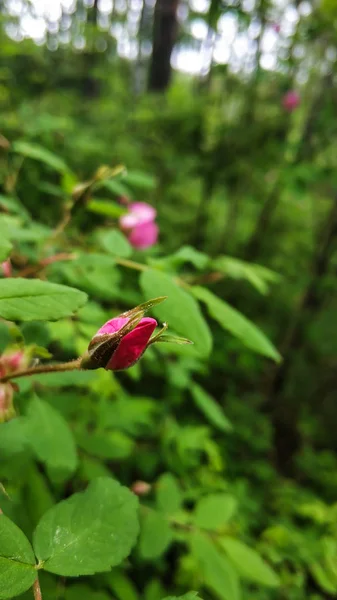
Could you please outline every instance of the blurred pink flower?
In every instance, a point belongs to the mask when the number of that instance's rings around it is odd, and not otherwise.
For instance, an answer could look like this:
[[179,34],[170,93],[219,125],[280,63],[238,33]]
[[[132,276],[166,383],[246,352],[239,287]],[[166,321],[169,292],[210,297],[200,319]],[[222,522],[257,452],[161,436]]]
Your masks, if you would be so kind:
[[1,423],[10,419],[15,415],[13,404],[13,386],[9,383],[0,384],[0,423]]
[[159,228],[155,222],[156,214],[156,210],[149,204],[142,202],[137,202],[129,204],[128,208],[128,213],[121,216],[119,222],[122,230],[126,233],[130,243],[134,248],[141,249],[145,249],[154,245],[157,241],[159,232]]
[[12,268],[10,259],[7,259],[7,260],[1,263],[1,266],[4,277],[11,277],[12,273]]
[[282,103],[283,106],[286,111],[291,112],[296,109],[300,102],[301,101],[299,93],[294,90],[290,90],[283,96]]
[[272,24],[272,28],[276,33],[280,33],[281,27],[279,23],[274,23]]

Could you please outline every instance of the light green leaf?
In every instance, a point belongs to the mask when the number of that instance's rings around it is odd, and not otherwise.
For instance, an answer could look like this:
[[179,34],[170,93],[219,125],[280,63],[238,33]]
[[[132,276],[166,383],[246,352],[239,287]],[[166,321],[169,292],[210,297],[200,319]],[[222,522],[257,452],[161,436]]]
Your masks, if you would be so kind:
[[107,189],[115,195],[130,198],[132,197],[132,195],[129,188],[125,185],[119,180],[115,179],[108,179],[103,181],[98,185]]
[[156,484],[156,499],[158,510],[168,515],[172,515],[180,509],[182,504],[182,495],[181,490],[176,478],[170,473],[166,473],[161,476],[158,480]]
[[154,312],[157,317],[163,321],[168,322],[169,326],[179,334],[193,341],[196,349],[200,355],[206,356],[210,354],[212,346],[212,337],[208,326],[202,315],[198,305],[192,296],[180,287],[177,284],[169,275],[152,270],[149,270],[142,273],[140,280],[140,284],[145,297],[164,296],[168,297],[164,304],[154,308]]
[[251,581],[270,587],[276,587],[281,584],[277,575],[273,570],[261,557],[256,551],[237,539],[227,537],[221,539],[219,542],[233,564],[241,576]]
[[241,596],[239,581],[236,573],[232,566],[225,557],[220,553],[212,540],[207,536],[198,532],[194,532],[191,538],[191,547],[192,553],[197,560],[200,566],[200,572],[204,581],[204,585],[214,592],[221,600],[240,600]]
[[337,592],[337,581],[335,576],[325,567],[324,567],[319,563],[314,563],[309,566],[309,569],[314,579],[321,589],[328,594],[334,596]]
[[171,597],[167,597],[163,600],[202,600],[202,599],[198,594],[197,592],[190,592],[188,593],[183,595],[183,596],[175,597],[169,596]]
[[34,534],[34,547],[37,557],[44,562],[44,569],[55,574],[66,576],[87,575],[110,570],[112,566],[120,564],[129,554],[138,534],[138,502],[136,496],[113,479],[105,478],[99,478],[90,483],[85,492],[78,493],[63,501],[45,513],[38,525]]
[[132,248],[125,236],[121,232],[117,230],[110,230],[100,234],[100,242],[103,248],[110,253],[117,256],[128,258],[132,253]]
[[265,267],[255,264],[246,262],[230,256],[220,256],[212,262],[213,268],[235,279],[245,279],[262,294],[267,294],[269,290],[269,283],[275,283],[280,280],[280,276],[276,273]]
[[38,161],[46,164],[55,170],[62,173],[69,171],[69,169],[64,161],[58,156],[53,153],[47,149],[37,144],[25,141],[18,140],[12,144],[12,150],[17,153],[22,155],[28,158],[34,159]]
[[14,321],[49,320],[53,321],[71,315],[79,308],[84,305],[87,299],[86,294],[73,288],[61,285],[34,279],[13,278],[1,281],[0,298],[0,316],[5,319]]
[[33,550],[28,540],[22,531],[9,519],[4,515],[0,513],[0,599],[12,598],[28,590],[33,584],[36,578],[37,574],[35,567],[35,558]]
[[49,404],[34,396],[28,406],[27,414],[25,420],[25,431],[28,444],[39,460],[47,465],[48,468],[66,471],[70,474],[76,469],[77,461],[76,445],[71,431],[66,421],[60,413]]
[[9,255],[11,251],[12,247],[12,245],[10,241],[3,237],[1,237],[0,244],[0,262],[4,261]]
[[243,315],[223,300],[219,298],[206,288],[198,287],[192,287],[192,291],[199,300],[205,303],[211,316],[226,330],[230,331],[230,333],[242,341],[244,345],[254,351],[278,362],[281,360],[281,356],[273,345],[261,330]]
[[123,181],[129,186],[133,187],[137,189],[141,189],[148,190],[156,188],[156,178],[142,171],[131,170],[133,171],[128,171],[123,177]]
[[215,493],[202,497],[198,502],[195,511],[193,521],[198,527],[211,530],[216,530],[222,528],[233,516],[236,511],[237,503],[235,499],[232,495],[225,493]]
[[168,521],[163,515],[156,511],[150,509],[142,516],[141,523],[141,527],[139,543],[139,551],[142,558],[147,559],[154,559],[160,557],[167,549],[171,543],[173,538],[173,534]]
[[99,199],[91,199],[86,205],[86,209],[91,212],[105,216],[111,218],[118,218],[127,212],[125,207],[119,205],[109,200]]
[[193,383],[191,388],[192,396],[194,400],[196,405],[201,411],[210,423],[222,431],[227,432],[233,429],[232,425],[223,412],[223,411],[219,404],[202,388],[197,383]]

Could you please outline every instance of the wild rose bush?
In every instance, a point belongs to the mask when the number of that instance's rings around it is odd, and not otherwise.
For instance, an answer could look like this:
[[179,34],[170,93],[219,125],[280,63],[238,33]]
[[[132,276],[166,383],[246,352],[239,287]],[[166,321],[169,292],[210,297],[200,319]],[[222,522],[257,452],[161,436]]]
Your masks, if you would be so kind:
[[[147,202],[123,203],[95,200],[94,191],[114,180],[123,182],[123,170],[102,167],[84,184],[72,176],[72,189],[54,229],[38,222],[25,211],[19,216],[21,204],[18,197],[0,216],[1,260],[12,269],[3,269],[0,296],[2,354],[0,361],[0,598],[13,598],[23,593],[36,599],[54,597],[55,590],[62,589],[66,597],[109,598],[109,593],[121,600],[160,600],[171,593],[188,600],[197,598],[197,591],[206,598],[240,599],[240,589],[278,588],[280,582],[268,543],[255,550],[239,529],[240,501],[234,487],[225,485],[223,446],[233,427],[220,404],[195,378],[196,371],[206,372],[215,334],[221,337],[221,354],[228,343],[258,361],[280,361],[279,353],[262,330],[200,282],[211,278],[215,268],[221,277],[231,276],[231,258],[221,263],[187,245],[169,256],[160,251],[155,209]],[[275,274],[241,262],[242,272],[253,274],[266,287]],[[75,235],[77,214],[92,218],[85,239]],[[173,561],[172,581],[166,588],[159,578],[162,561]],[[148,581],[140,574],[146,569]]]

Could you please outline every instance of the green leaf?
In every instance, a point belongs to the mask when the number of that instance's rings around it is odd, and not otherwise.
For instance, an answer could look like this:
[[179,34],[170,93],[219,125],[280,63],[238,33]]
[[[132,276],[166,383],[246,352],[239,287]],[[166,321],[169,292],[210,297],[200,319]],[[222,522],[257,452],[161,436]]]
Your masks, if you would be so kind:
[[1,237],[0,244],[0,260],[1,262],[5,260],[9,255],[11,251],[12,247],[12,245],[10,241],[3,237]]
[[46,164],[58,172],[63,173],[69,170],[65,162],[61,158],[40,145],[34,143],[23,141],[18,140],[12,144],[12,150],[17,153],[22,155],[28,158],[34,159],[38,161]]
[[47,465],[48,468],[57,470],[66,471],[70,474],[75,471],[77,464],[77,455],[75,442],[71,431],[67,423],[61,414],[49,404],[34,396],[28,406],[27,414],[25,420],[25,430],[28,444],[39,460]]
[[125,236],[117,230],[112,230],[102,233],[100,236],[100,242],[103,248],[112,254],[121,257],[128,258],[132,253],[132,248]]
[[129,188],[123,184],[120,180],[114,179],[109,179],[102,181],[99,186],[99,187],[103,187],[111,192],[115,195],[129,198],[133,196],[132,195]]
[[309,569],[314,579],[321,589],[328,594],[334,596],[337,592],[337,584],[336,577],[331,574],[328,570],[319,563],[314,563],[309,566]]
[[128,171],[123,177],[123,181],[128,185],[137,189],[141,189],[148,190],[156,188],[156,178],[142,171],[131,170],[133,171]]
[[193,521],[198,527],[211,530],[216,530],[222,528],[232,517],[236,511],[237,503],[235,499],[232,495],[224,493],[214,493],[203,497],[198,501],[194,515]]
[[273,271],[260,265],[250,263],[228,256],[220,256],[213,261],[212,264],[213,268],[235,279],[245,279],[262,294],[267,294],[269,290],[269,283],[275,283],[280,280],[280,276]]
[[182,495],[181,490],[176,478],[170,473],[166,473],[161,476],[158,480],[156,484],[156,501],[158,509],[162,512],[168,515],[171,515],[175,513],[181,508],[182,502]]
[[197,298],[206,304],[210,315],[226,330],[230,331],[231,334],[241,340],[245,346],[256,352],[274,360],[280,363],[281,356],[273,345],[261,330],[238,311],[229,305],[228,303],[214,295],[212,292],[205,288],[197,286],[192,288],[192,291]]
[[205,269],[209,261],[208,255],[197,250],[193,247],[189,246],[184,246],[173,254],[166,256],[163,258],[151,258],[148,262],[152,265],[162,265],[170,269],[176,269],[180,267],[185,263],[189,263],[193,265],[196,269],[201,270]]
[[138,535],[138,501],[135,495],[116,481],[103,477],[91,482],[85,492],[75,494],[49,510],[42,518],[38,525],[34,534],[34,547],[36,555],[44,564],[44,569],[55,574],[66,576],[87,575],[110,570],[112,566],[118,565],[129,555]]
[[132,581],[131,577],[127,577],[121,570],[116,568],[112,570],[112,572],[106,575],[104,579],[111,590],[116,597],[120,600],[139,600],[139,595],[135,586]]
[[37,576],[35,566],[35,558],[33,550],[28,540],[22,531],[9,519],[4,515],[0,513],[0,599],[12,598],[28,590],[33,584]]
[[23,452],[27,448],[27,441],[25,433],[25,429],[24,418],[19,417],[4,423],[0,423],[0,451],[1,461],[4,457]]
[[182,595],[184,596],[175,597],[169,596],[171,597],[167,597],[164,599],[162,600],[202,600],[202,599],[198,594],[198,592],[189,592],[189,593]]
[[118,218],[127,212],[125,207],[118,205],[118,204],[108,200],[98,199],[91,199],[86,205],[86,209],[93,213],[102,215],[111,218]]
[[219,542],[233,564],[241,576],[251,581],[270,587],[276,587],[281,584],[277,575],[273,570],[261,557],[256,551],[237,539],[227,537],[221,539]]
[[139,550],[141,557],[148,560],[158,558],[167,550],[173,539],[173,534],[171,528],[167,519],[158,512],[147,508],[147,512],[142,516],[141,523],[141,527],[139,543]]
[[231,431],[234,428],[230,422],[224,414],[222,409],[218,403],[202,388],[197,384],[193,382],[191,389],[192,396],[194,400],[196,405],[201,411],[210,423],[215,427],[225,432]]
[[169,326],[179,334],[193,341],[196,349],[200,355],[205,356],[210,354],[212,346],[212,337],[208,326],[202,315],[198,305],[192,296],[187,292],[179,287],[169,275],[151,270],[142,273],[140,280],[140,284],[144,294],[146,297],[161,296],[168,296],[166,302],[154,309],[155,315],[163,321],[168,322]]
[[53,321],[71,315],[79,308],[84,305],[87,299],[86,294],[73,288],[61,285],[33,279],[14,278],[1,281],[0,298],[0,316],[5,319],[14,321],[49,320]]
[[198,561],[200,568],[200,574],[202,575],[205,585],[215,593],[218,598],[225,600],[240,600],[241,594],[238,577],[231,564],[227,561],[226,557],[221,554],[212,540],[207,536],[198,532],[194,532],[191,538],[191,545],[192,553]]

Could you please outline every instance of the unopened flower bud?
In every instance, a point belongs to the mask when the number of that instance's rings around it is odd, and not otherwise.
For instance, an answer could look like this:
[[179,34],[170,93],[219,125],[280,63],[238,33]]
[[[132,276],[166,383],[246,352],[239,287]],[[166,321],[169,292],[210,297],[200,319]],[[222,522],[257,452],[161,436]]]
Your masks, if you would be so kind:
[[148,495],[151,490],[151,485],[148,483],[144,481],[137,481],[133,483],[131,487],[131,491],[138,496],[143,496]]

